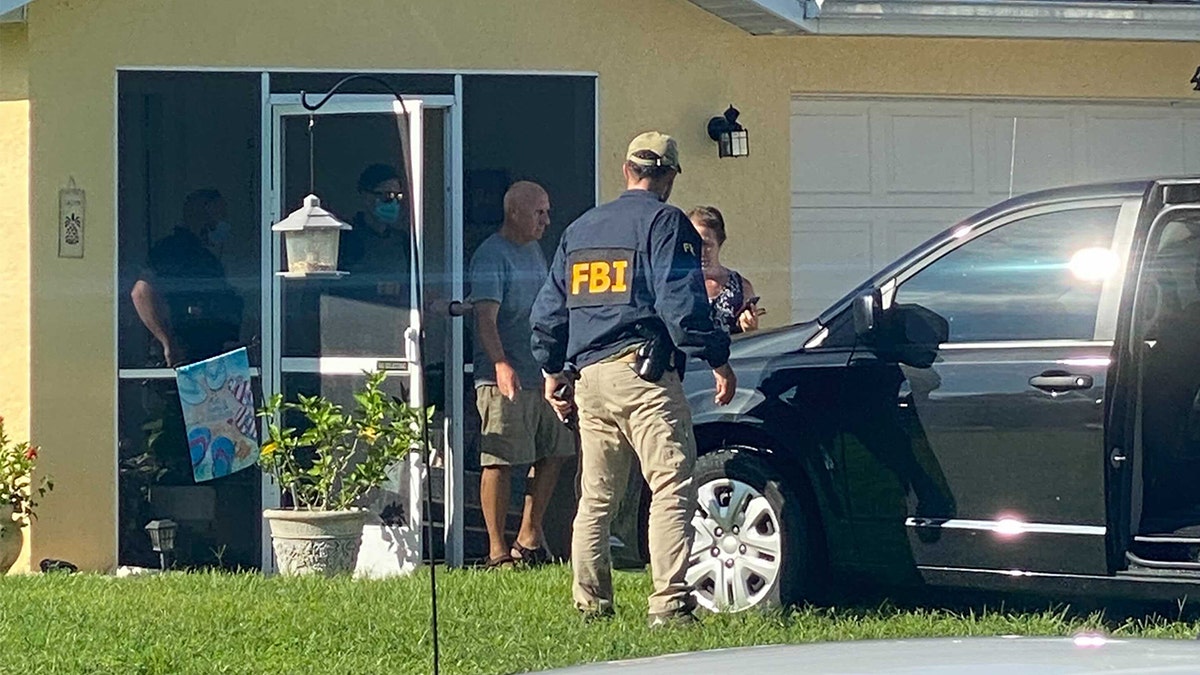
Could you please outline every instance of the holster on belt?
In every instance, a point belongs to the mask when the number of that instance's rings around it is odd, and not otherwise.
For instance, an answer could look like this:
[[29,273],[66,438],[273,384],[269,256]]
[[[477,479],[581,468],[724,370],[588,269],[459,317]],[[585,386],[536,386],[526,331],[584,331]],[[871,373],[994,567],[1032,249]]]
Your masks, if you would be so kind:
[[675,367],[676,350],[664,325],[659,321],[640,321],[635,324],[634,331],[646,341],[635,352],[634,369],[638,376],[649,382],[658,382],[667,370]]

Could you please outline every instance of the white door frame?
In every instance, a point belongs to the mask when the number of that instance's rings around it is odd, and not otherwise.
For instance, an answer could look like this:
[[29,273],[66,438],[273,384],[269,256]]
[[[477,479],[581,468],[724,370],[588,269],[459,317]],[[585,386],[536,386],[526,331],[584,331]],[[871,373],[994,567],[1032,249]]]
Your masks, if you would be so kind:
[[[280,239],[269,228],[283,217],[280,207],[282,152],[282,122],[285,117],[340,114],[399,113],[399,104],[392,95],[339,95],[313,113],[303,107],[299,95],[263,93],[262,214],[262,329],[263,392],[268,395],[280,389],[283,372],[311,372],[323,374],[355,373],[376,368],[377,358],[282,358],[278,352],[282,337],[282,280],[274,274],[283,265]],[[422,112],[426,109],[445,109],[447,120],[444,142],[445,168],[445,266],[452,278],[452,298],[462,298],[463,258],[461,77],[456,77],[456,95],[405,96],[404,111],[409,113],[408,144],[413,171],[411,176],[417,256],[424,261],[424,129]],[[447,563],[453,566],[462,565],[463,515],[462,469],[463,465],[463,321],[457,320],[450,323],[451,350],[446,372],[449,376],[444,415],[445,427],[439,435],[446,447],[434,449],[444,462],[446,495],[444,529]],[[262,483],[262,508],[280,505],[280,487],[264,475]],[[262,534],[262,564],[265,572],[275,569],[269,533],[264,526]],[[420,502],[422,489],[414,489],[415,508],[408,508],[410,526],[420,527]],[[423,386],[421,373],[403,369],[413,379],[410,392]],[[404,345],[397,345],[395,355],[379,355],[403,362],[408,355]],[[422,326],[422,317],[414,301],[410,326]]]

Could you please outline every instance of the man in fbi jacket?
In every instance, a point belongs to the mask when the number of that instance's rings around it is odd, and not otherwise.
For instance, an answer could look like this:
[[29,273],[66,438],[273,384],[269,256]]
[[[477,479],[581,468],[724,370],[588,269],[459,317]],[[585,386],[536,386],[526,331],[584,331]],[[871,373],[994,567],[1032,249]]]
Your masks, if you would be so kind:
[[699,260],[701,240],[684,213],[666,202],[681,170],[675,140],[659,132],[646,132],[631,141],[623,167],[627,190],[617,199],[586,212],[566,230],[531,313],[533,352],[545,375],[545,392],[561,419],[579,412],[581,495],[574,526],[572,548],[574,605],[588,618],[600,618],[614,614],[608,529],[616,501],[623,494],[634,454],[652,491],[649,526],[649,544],[654,591],[649,598],[650,627],[694,622],[694,604],[685,577],[693,534],[690,522],[696,499],[692,475],[696,452],[690,412],[680,383],[687,357],[703,359],[714,370],[717,403],[728,404],[736,389],[736,377],[728,363],[729,337],[713,324]]

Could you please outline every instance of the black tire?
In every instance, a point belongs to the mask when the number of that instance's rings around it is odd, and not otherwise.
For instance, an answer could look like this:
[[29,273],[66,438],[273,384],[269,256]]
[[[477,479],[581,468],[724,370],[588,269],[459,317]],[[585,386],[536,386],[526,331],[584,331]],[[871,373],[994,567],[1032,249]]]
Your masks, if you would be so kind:
[[814,537],[816,531],[816,516],[797,496],[796,490],[803,486],[790,486],[767,460],[751,451],[724,448],[702,456],[696,461],[694,481],[698,491],[708,483],[727,479],[740,482],[752,488],[764,497],[778,519],[781,559],[776,583],[778,590],[770,601],[788,607],[812,598],[821,567],[818,541]]

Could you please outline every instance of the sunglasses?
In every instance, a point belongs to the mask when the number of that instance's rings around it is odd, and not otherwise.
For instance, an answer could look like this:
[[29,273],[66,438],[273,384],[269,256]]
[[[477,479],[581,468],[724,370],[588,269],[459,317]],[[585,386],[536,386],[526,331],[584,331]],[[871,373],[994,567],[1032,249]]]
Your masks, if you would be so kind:
[[373,191],[372,194],[383,202],[389,203],[394,201],[398,201],[404,197],[403,192],[394,191]]

